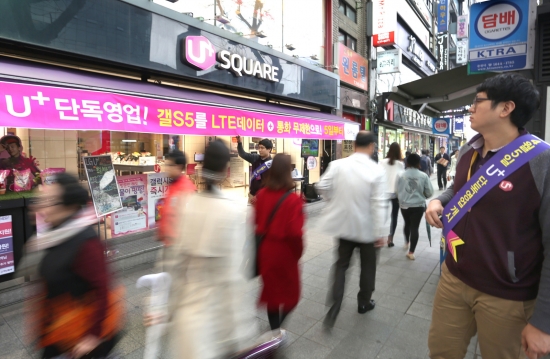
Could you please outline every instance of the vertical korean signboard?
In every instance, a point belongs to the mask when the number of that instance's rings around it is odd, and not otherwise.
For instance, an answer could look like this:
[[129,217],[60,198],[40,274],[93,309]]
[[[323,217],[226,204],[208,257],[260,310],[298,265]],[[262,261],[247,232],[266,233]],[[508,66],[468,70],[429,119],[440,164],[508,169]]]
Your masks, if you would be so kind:
[[366,91],[368,88],[367,74],[368,64],[367,60],[341,43],[336,43],[335,56],[338,62],[340,79],[345,82],[351,85]]
[[11,214],[7,216],[0,216],[0,275],[2,275],[14,272],[15,265],[14,264],[13,238],[12,229],[12,219]]
[[161,218],[160,212],[164,204],[165,199],[169,186],[174,181],[163,172],[161,173],[147,174],[147,187],[148,217],[148,228],[152,229],[157,227],[157,222],[159,222]]
[[449,64],[449,35],[446,31],[445,33],[439,33],[437,36],[438,63],[438,71],[444,71],[448,70]]
[[438,5],[437,6],[437,16],[438,28],[437,28],[439,33],[447,32],[448,30],[449,12],[449,0],[440,0]]
[[470,71],[474,72],[497,71],[510,71],[533,68],[534,62],[534,34],[531,33],[534,28],[536,1],[532,0],[508,0],[504,1],[494,1],[479,3],[472,5],[470,11],[470,36],[469,51]]
[[373,45],[374,47],[393,45],[395,42],[395,36],[397,20],[397,11],[395,5],[389,0],[374,0],[372,4],[373,6],[372,16],[373,38]]
[[468,36],[468,15],[460,15],[462,16],[458,16],[457,23],[457,37],[458,39],[467,38]]

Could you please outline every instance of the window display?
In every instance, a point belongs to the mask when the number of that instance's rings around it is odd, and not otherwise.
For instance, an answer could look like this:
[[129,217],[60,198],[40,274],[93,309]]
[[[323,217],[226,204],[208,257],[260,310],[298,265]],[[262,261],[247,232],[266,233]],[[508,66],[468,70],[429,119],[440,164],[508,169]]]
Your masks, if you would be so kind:
[[[23,147],[21,139],[17,136],[13,135],[5,135],[0,140],[0,147],[5,157],[0,162],[0,170],[8,170],[11,172],[6,177],[6,183],[0,185],[9,190],[17,192],[30,190],[40,183],[40,170],[34,158],[30,157],[30,158],[25,157],[23,153]],[[8,154],[7,158],[4,152]]]

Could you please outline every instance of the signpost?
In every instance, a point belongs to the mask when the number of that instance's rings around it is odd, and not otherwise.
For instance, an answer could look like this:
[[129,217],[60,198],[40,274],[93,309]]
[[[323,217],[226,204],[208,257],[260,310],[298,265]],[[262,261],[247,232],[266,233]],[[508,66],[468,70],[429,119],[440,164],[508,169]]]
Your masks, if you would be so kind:
[[494,1],[479,3],[472,5],[470,11],[470,42],[469,46],[470,68],[472,72],[501,71],[512,71],[533,68],[534,64],[534,26],[536,6],[536,0],[506,0],[504,1]]

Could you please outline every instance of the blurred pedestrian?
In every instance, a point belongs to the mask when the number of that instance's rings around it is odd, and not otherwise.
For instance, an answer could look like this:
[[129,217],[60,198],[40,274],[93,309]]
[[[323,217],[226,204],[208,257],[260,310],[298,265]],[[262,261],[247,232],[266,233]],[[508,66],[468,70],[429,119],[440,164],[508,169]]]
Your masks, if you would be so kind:
[[[541,359],[550,352],[550,146],[524,129],[537,112],[540,102],[540,95],[535,84],[520,74],[507,72],[487,78],[477,89],[472,105],[469,109],[471,128],[478,133],[460,151],[453,185],[427,206],[426,217],[431,225],[442,228],[447,237],[447,253],[435,295],[428,343],[431,359],[456,359],[465,357],[471,338],[477,334],[482,357],[505,359],[520,358]],[[484,190],[473,191],[479,187],[479,182]],[[452,216],[453,224],[447,221]]]
[[184,173],[186,165],[186,159],[184,153],[178,150],[174,150],[165,156],[165,173],[173,182],[169,185],[167,195],[163,200],[163,204],[160,210],[160,218],[158,226],[158,238],[165,246],[169,246],[176,241],[176,231],[182,204],[184,203],[186,195],[192,193],[196,190],[195,186],[187,177]]
[[446,149],[443,145],[440,148],[440,153],[436,155],[434,160],[437,165],[437,177],[439,190],[443,190],[447,188],[447,169],[449,165],[450,161],[449,155],[446,153]]
[[375,145],[376,137],[371,132],[361,131],[356,135],[355,148],[355,153],[347,158],[331,162],[328,168],[315,188],[325,196],[328,201],[323,220],[325,231],[339,239],[338,259],[334,266],[334,280],[330,297],[332,300],[331,307],[325,318],[324,323],[327,328],[333,327],[339,313],[344,295],[345,275],[355,248],[359,247],[361,259],[360,290],[357,296],[358,306],[358,312],[362,314],[375,308],[375,304],[371,297],[374,290],[376,271],[376,248],[383,246],[386,241],[386,230],[385,226],[388,204],[386,175],[383,167],[375,163],[371,158]]
[[420,157],[416,154],[412,154],[407,158],[408,166],[407,170],[398,177],[396,184],[396,190],[402,215],[405,223],[404,227],[405,245],[409,250],[406,256],[411,260],[415,259],[414,253],[419,239],[419,228],[426,206],[426,199],[433,195],[433,188],[430,179],[424,172],[420,171]]
[[407,160],[408,156],[412,153],[410,151],[406,151],[405,153],[404,164],[405,168],[407,168]]
[[237,136],[238,147],[237,147],[239,156],[246,161],[252,164],[252,172],[250,181],[249,200],[250,204],[254,205],[256,201],[256,196],[258,192],[265,184],[265,180],[267,177],[272,162],[271,153],[274,144],[267,138],[261,140],[258,145],[258,154],[251,154],[244,151],[240,136]]
[[425,173],[429,176],[430,178],[433,173],[433,166],[431,160],[429,156],[429,151],[425,149],[423,150],[422,151],[422,155],[420,158],[420,170]]
[[394,141],[390,146],[387,156],[381,162],[382,167],[384,167],[386,174],[388,194],[391,202],[391,216],[390,233],[388,237],[388,247],[394,247],[393,239],[396,229],[399,211],[399,204],[395,188],[396,179],[398,174],[404,170],[404,166],[400,147],[398,143]]
[[294,187],[294,182],[291,176],[292,169],[290,155],[279,154],[275,156],[264,188],[258,192],[255,207],[255,216],[256,234],[263,235],[258,252],[258,265],[263,287],[260,298],[260,303],[267,305],[267,314],[271,329],[279,330],[285,318],[298,304],[300,297],[300,276],[298,264],[303,252],[303,227],[304,223],[303,202],[299,196],[290,192]]
[[40,237],[32,237],[27,244],[27,251],[29,255],[25,265],[32,267],[34,258],[42,257],[37,267],[43,291],[31,305],[35,313],[30,320],[32,330],[38,337],[38,347],[42,349],[42,358],[53,358],[63,355],[76,358],[106,358],[115,345],[123,323],[124,307],[122,303],[123,290],[119,286],[115,291],[111,273],[108,269],[104,253],[104,246],[94,228],[97,219],[92,209],[86,207],[89,199],[87,190],[81,186],[77,178],[65,173],[56,174],[56,183],[43,186],[41,193],[32,208],[42,217],[48,228]]
[[247,290],[245,277],[241,270],[245,232],[246,207],[238,201],[225,197],[217,187],[225,178],[230,157],[229,149],[221,140],[215,140],[206,147],[202,173],[206,186],[205,192],[189,194],[180,207],[176,230],[176,239],[171,250],[174,258],[167,272],[171,275],[172,281],[168,311],[168,317],[173,321],[170,336],[172,358],[185,359],[213,359],[224,358],[247,347],[254,333],[251,316],[247,310],[245,296]]
[[451,159],[450,164],[448,169],[447,176],[448,181],[454,181],[454,179],[456,172],[456,168],[458,160],[458,153],[459,153],[458,149],[455,149],[451,154],[450,161]]

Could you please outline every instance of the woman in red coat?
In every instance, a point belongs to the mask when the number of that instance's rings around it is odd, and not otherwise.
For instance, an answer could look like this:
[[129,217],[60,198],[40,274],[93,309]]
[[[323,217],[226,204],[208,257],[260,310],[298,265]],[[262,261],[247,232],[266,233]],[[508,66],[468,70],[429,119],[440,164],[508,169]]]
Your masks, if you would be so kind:
[[255,216],[256,234],[265,234],[259,247],[258,258],[259,272],[263,281],[263,288],[259,302],[267,306],[268,319],[272,330],[279,329],[286,316],[298,304],[300,296],[300,275],[298,263],[303,251],[303,226],[304,222],[303,201],[297,194],[290,193],[281,203],[271,222],[267,223],[270,216],[280,199],[295,186],[291,176],[291,161],[288,155],[278,154],[274,158],[265,187],[257,195],[257,200],[255,204]]

